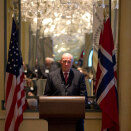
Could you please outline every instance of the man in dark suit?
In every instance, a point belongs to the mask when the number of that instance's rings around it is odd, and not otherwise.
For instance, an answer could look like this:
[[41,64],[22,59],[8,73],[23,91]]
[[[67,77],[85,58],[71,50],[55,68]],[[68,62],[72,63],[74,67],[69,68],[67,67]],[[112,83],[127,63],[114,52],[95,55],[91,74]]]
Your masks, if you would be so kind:
[[[84,75],[77,70],[72,68],[73,61],[73,57],[72,55],[68,53],[64,53],[61,58],[61,68],[57,69],[57,70],[50,73],[48,77],[45,89],[44,95],[53,96],[85,96],[86,103],[84,104],[87,104],[87,94],[85,80]],[[76,131],[84,131],[84,120],[79,120],[77,124]],[[67,74],[66,75],[66,76],[63,75]]]
[[59,68],[60,67],[60,63],[55,61],[54,60],[54,59],[50,57],[46,57],[45,60],[45,65],[40,68],[41,70],[41,76],[43,79],[47,79],[48,78],[48,74],[53,71]]

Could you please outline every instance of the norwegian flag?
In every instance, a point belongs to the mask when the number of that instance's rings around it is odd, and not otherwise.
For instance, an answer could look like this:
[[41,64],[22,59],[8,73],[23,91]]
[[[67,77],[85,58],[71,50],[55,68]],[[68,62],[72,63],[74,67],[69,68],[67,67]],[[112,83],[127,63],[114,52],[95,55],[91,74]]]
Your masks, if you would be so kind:
[[83,49],[80,55],[80,57],[78,61],[78,66],[82,67],[83,65],[83,58],[85,53]]
[[104,27],[103,31],[101,31],[99,43],[98,57],[98,61],[96,77],[95,89],[96,97],[97,102],[102,111],[102,131],[119,131],[119,126],[118,107],[118,97],[117,93],[116,74],[116,61],[115,56],[113,39],[110,22],[109,17],[105,23],[104,22]]
[[17,33],[16,25],[14,20],[13,18],[12,27],[12,32],[11,37],[9,50],[8,57],[8,61],[6,69],[6,81],[5,85],[6,91],[6,104],[5,102],[6,114],[5,127],[5,131],[18,131],[19,126],[23,119],[23,113],[26,107],[25,93],[24,88],[24,80],[23,82],[24,76],[23,67],[22,63],[22,59],[18,46],[18,31]]

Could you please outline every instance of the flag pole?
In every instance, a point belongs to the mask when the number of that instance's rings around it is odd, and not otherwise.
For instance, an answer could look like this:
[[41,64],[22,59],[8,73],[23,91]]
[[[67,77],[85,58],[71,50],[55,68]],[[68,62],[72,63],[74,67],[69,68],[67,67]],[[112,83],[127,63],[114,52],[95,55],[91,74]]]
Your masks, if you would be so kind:
[[111,22],[111,0],[109,0],[109,14],[110,24]]
[[[7,0],[5,0],[4,3],[4,67],[6,67],[7,59],[7,38],[6,40],[7,36],[7,16],[6,18],[7,14],[7,5],[6,7],[7,3]],[[5,86],[5,80],[6,72],[6,68],[4,68],[4,88]],[[5,99],[5,87],[4,89],[4,101]]]
[[19,10],[19,17],[18,15],[19,19],[18,17],[19,21],[18,19],[19,23],[18,25],[19,27],[19,35],[18,44],[20,51],[21,49],[21,0],[19,0],[18,6]]

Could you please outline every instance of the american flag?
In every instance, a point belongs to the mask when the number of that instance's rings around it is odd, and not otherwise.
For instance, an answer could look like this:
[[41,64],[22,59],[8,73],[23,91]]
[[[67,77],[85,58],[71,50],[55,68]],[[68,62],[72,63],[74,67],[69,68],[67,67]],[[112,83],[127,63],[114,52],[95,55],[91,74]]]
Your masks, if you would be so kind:
[[6,111],[5,130],[6,131],[18,131],[19,126],[23,119],[23,113],[26,107],[25,93],[24,88],[24,80],[23,82],[24,76],[23,67],[21,54],[19,50],[18,43],[18,31],[16,27],[16,24],[13,18],[12,26],[12,30],[10,43],[8,56],[8,60],[6,70],[6,79],[5,83],[6,93],[5,105]]
[[99,44],[98,57],[98,61],[96,77],[95,89],[96,95],[96,99],[102,111],[102,131],[119,131],[119,127],[118,108],[118,97],[117,93],[116,74],[116,62],[114,48],[114,44],[113,39],[110,22],[109,17],[105,23],[104,22],[104,27],[103,31],[101,31]]

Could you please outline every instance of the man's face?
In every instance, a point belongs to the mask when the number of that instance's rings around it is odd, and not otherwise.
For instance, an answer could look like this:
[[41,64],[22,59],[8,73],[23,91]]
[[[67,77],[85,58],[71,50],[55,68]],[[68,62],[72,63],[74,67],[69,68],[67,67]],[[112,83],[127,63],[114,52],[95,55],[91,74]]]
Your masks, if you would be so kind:
[[51,65],[51,61],[47,59],[46,59],[45,63],[46,67],[50,67]]
[[63,73],[64,72],[69,72],[71,68],[73,63],[73,59],[72,56],[68,55],[64,55],[61,60],[61,65]]

